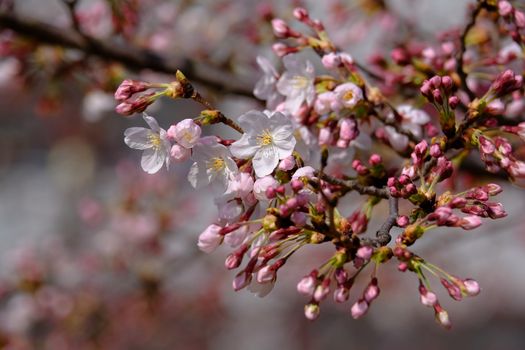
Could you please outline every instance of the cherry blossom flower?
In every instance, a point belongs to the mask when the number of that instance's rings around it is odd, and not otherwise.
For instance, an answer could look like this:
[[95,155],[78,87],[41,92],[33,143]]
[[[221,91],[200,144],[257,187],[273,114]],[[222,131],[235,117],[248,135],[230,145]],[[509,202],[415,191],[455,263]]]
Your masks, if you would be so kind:
[[[422,126],[426,124],[430,121],[430,118],[426,112],[415,108],[409,105],[401,105],[396,108],[402,118],[401,123],[401,127],[406,131],[410,131],[416,138],[421,138],[423,134]],[[385,131],[391,145],[396,151],[404,151],[408,145],[409,140],[407,136],[399,133],[391,126],[386,126]],[[390,114],[388,118],[393,121],[395,120],[394,114]]]
[[217,191],[224,192],[227,188],[228,184],[233,178],[238,171],[237,165],[235,164],[227,147],[218,143],[216,137],[207,137],[201,139],[193,148],[193,153],[192,157],[195,161],[190,170],[188,176],[188,180],[194,188],[200,188],[210,184],[214,184]]
[[358,102],[363,99],[363,94],[361,88],[354,84],[349,82],[350,83],[341,84],[335,88],[334,92],[340,104],[345,108],[351,108],[355,107]]
[[314,85],[315,73],[314,68],[311,62],[295,54],[289,54],[282,59],[286,70],[282,75],[277,83],[277,89],[281,94],[286,96],[285,104],[288,111],[293,114],[297,113],[303,102],[306,102],[308,106],[311,106],[315,98],[315,89]]
[[132,149],[144,150],[141,161],[142,170],[150,174],[158,172],[165,162],[167,167],[169,166],[169,158],[171,145],[168,139],[166,131],[164,129],[160,128],[155,118],[146,114],[142,114],[144,119],[150,128],[136,127],[132,127],[125,130],[124,135],[125,135],[124,142]]
[[262,70],[264,74],[256,84],[253,93],[258,99],[265,100],[267,108],[272,110],[276,108],[283,98],[276,89],[276,85],[279,75],[269,60],[262,56],[257,56],[256,60],[259,66]]
[[239,123],[245,132],[241,138],[230,146],[231,153],[236,157],[243,159],[248,159],[253,157],[252,163],[257,177],[262,177],[271,174],[281,160],[291,155],[295,147],[296,141],[293,135],[293,127],[291,121],[282,114],[278,112],[268,115],[262,112],[252,110],[239,117]]

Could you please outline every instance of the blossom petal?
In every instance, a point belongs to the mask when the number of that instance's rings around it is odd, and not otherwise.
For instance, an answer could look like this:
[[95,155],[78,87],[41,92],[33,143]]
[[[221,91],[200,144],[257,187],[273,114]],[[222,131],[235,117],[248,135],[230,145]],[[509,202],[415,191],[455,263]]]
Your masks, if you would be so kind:
[[124,134],[125,136],[124,141],[129,147],[133,149],[143,150],[153,147],[149,139],[149,135],[151,134],[151,130],[141,127],[132,127],[125,130]]
[[151,149],[146,149],[143,153],[141,160],[141,165],[143,170],[149,174],[153,174],[159,171],[163,165],[167,157],[165,153],[162,149],[155,150],[157,149],[149,148]]
[[189,173],[188,174],[188,180],[193,187],[197,189],[198,189],[205,186],[209,184],[209,178],[205,169],[205,164],[201,164],[196,162],[191,166]]
[[143,113],[143,118],[149,126],[153,132],[160,133],[160,129],[161,129],[158,124],[158,123],[155,118],[145,113]]
[[278,153],[274,147],[268,146],[270,147],[265,147],[260,149],[256,152],[254,157],[252,161],[253,167],[255,171],[257,177],[263,177],[267,175],[271,174],[278,164],[279,160],[279,156]]
[[251,157],[256,153],[259,148],[254,137],[250,136],[247,134],[243,134],[243,136],[237,141],[233,143],[230,147],[230,151],[233,156],[243,159],[247,159]]

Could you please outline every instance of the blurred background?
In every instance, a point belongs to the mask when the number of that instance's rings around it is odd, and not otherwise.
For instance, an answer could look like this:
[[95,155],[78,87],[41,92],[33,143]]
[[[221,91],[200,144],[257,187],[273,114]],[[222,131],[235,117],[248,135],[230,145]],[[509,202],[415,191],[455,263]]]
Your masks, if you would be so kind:
[[[76,35],[67,0],[0,0],[0,44],[0,252],[0,345],[6,349],[327,349],[525,349],[525,231],[523,227],[524,191],[508,184],[499,198],[510,215],[502,221],[490,221],[477,231],[436,230],[416,248],[417,254],[459,276],[476,278],[483,288],[480,296],[457,303],[443,293],[439,295],[455,326],[446,332],[433,322],[433,312],[420,304],[415,277],[396,272],[394,264],[380,272],[381,295],[365,318],[355,321],[350,317],[350,304],[323,303],[320,319],[311,323],[303,317],[304,298],[296,293],[296,282],[329,255],[328,251],[310,250],[296,256],[279,272],[279,283],[266,298],[259,298],[246,291],[234,292],[230,286],[234,273],[222,267],[229,250],[222,247],[210,256],[196,248],[197,235],[216,217],[216,209],[207,191],[194,191],[186,180],[188,165],[177,166],[150,176],[140,170],[140,154],[124,146],[123,131],[130,126],[144,126],[141,117],[122,118],[114,113],[113,90],[126,78],[168,82],[173,79],[169,72],[122,64],[90,52],[53,45],[38,25],[52,26],[67,37]],[[324,22],[334,41],[361,62],[385,43],[418,32],[422,39],[464,25],[468,0],[323,1],[179,0],[80,0],[75,5],[81,31],[105,43],[140,48],[165,58],[168,67],[186,67],[199,89],[228,115],[237,116],[262,104],[248,96],[260,74],[254,60],[258,54],[277,61],[271,50],[273,39],[269,18],[273,16],[290,19],[293,7],[303,5]],[[148,110],[165,129],[174,121],[198,115],[200,107],[192,102],[163,100]],[[23,19],[25,27],[11,18]]]

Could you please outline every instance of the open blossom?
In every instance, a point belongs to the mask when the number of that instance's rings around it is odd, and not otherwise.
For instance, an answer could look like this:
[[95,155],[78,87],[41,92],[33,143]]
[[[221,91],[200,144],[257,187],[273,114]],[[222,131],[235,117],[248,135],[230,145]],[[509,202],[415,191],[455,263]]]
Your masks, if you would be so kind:
[[267,108],[274,110],[278,104],[282,101],[282,97],[276,89],[276,85],[279,75],[269,60],[261,56],[257,56],[256,60],[259,66],[262,70],[264,74],[256,84],[253,92],[255,96],[259,99],[266,101]]
[[293,133],[293,127],[291,121],[278,111],[269,116],[264,113],[253,110],[239,117],[239,123],[245,131],[241,138],[230,146],[230,150],[233,156],[243,159],[248,159],[253,157],[252,163],[257,177],[263,177],[272,173],[277,166],[280,160],[292,155],[296,142]]
[[144,114],[143,117],[150,128],[136,127],[129,128],[125,130],[124,135],[125,135],[124,142],[131,148],[140,150],[144,150],[141,161],[141,165],[144,171],[150,174],[158,172],[165,162],[168,167],[169,165],[169,158],[171,145],[168,139],[166,131],[160,127],[154,117]]
[[315,72],[312,63],[296,54],[289,54],[282,59],[286,70],[277,83],[277,89],[281,94],[286,96],[285,104],[288,111],[293,114],[296,114],[299,110],[304,101],[309,106],[311,106],[315,98],[315,86],[314,88]]
[[212,184],[216,185],[216,190],[224,192],[230,182],[238,171],[237,165],[235,164],[227,147],[217,142],[216,138],[212,137],[207,137],[201,139],[193,148],[193,153],[192,157],[195,161],[190,170],[188,176],[188,180],[194,188],[200,188],[207,185]]
[[[426,124],[430,121],[430,118],[426,112],[415,108],[409,105],[403,105],[396,107],[401,117],[401,128],[412,133],[415,137],[420,138],[423,136],[423,131],[422,126]],[[398,133],[393,126],[386,126],[385,131],[392,147],[398,151],[404,151],[408,145],[409,141],[408,136]],[[393,113],[388,116],[389,120],[395,121]]]
[[351,108],[355,107],[358,102],[363,99],[363,94],[361,88],[354,84],[349,82],[350,83],[345,83],[340,85],[335,88],[334,92],[337,98],[341,105],[345,108]]

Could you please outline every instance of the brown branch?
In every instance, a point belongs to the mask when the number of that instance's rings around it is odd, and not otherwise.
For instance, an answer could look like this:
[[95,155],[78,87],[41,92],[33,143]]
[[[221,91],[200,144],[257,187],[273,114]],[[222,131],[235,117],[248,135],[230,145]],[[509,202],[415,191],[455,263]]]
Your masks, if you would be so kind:
[[363,245],[372,245],[378,247],[387,245],[391,241],[391,237],[390,233],[391,229],[395,226],[397,220],[398,214],[398,198],[396,198],[389,196],[389,215],[378,231],[376,233],[376,238],[363,238],[361,241]]
[[232,83],[232,79],[215,80],[210,78],[208,74],[202,74],[198,72],[193,61],[187,58],[182,59],[183,63],[177,66],[155,53],[149,50],[120,45],[110,42],[105,42],[94,38],[81,35],[77,32],[52,26],[41,22],[8,13],[0,13],[0,28],[9,29],[20,35],[39,43],[79,50],[90,56],[95,56],[103,60],[118,62],[133,70],[147,69],[161,73],[174,74],[180,69],[191,81],[221,92],[253,97],[251,90],[238,84]]
[[333,177],[326,174],[319,174],[317,171],[316,176],[320,176],[322,180],[334,185],[341,187],[344,195],[348,192],[355,191],[362,195],[366,195],[373,196],[385,199],[389,199],[389,193],[387,189],[382,187],[369,186],[365,186],[360,184],[355,180],[344,180]]
[[470,99],[470,100],[474,100],[476,96],[470,89],[467,85],[466,78],[467,80],[467,74],[464,69],[464,64],[463,60],[466,49],[466,38],[469,32],[475,24],[478,16],[485,5],[485,0],[478,0],[477,4],[472,13],[470,19],[468,23],[461,34],[460,39],[460,49],[456,56],[456,71],[460,79],[461,83],[461,88],[466,92]]

